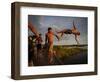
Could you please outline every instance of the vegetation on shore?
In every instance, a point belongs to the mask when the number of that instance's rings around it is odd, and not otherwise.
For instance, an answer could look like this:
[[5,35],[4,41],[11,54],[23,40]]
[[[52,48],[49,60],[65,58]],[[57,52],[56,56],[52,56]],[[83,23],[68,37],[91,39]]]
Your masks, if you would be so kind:
[[54,46],[54,51],[55,49],[57,56],[58,54],[58,57],[62,59],[63,58],[71,56],[82,53],[82,52],[87,53],[87,47],[72,47],[58,46]]

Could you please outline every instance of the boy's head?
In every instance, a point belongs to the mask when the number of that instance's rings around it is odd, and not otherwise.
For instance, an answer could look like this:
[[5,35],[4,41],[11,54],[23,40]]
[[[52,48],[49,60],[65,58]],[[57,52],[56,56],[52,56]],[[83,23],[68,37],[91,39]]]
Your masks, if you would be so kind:
[[42,36],[42,34],[39,34],[39,36]]
[[50,27],[48,27],[48,32],[52,32],[52,28]]

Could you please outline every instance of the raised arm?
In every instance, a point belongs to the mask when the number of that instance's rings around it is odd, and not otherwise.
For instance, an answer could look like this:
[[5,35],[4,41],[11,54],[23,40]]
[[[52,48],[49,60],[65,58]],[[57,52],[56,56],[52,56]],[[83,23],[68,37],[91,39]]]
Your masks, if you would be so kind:
[[76,27],[74,23],[74,20],[73,22],[73,28],[76,29]]
[[31,22],[28,23],[28,27],[38,38],[39,34],[35,28],[32,24]]

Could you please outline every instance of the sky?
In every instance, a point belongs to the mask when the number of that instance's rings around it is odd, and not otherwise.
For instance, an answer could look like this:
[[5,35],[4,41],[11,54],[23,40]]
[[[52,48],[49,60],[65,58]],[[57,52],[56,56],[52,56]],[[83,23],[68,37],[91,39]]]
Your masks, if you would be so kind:
[[[31,22],[36,28],[38,32],[42,34],[43,42],[44,44],[45,37],[45,33],[47,33],[47,31],[48,27],[52,27],[55,34],[57,33],[54,31],[60,31],[64,29],[71,29],[73,26],[73,20],[76,27],[80,32],[79,40],[80,44],[87,44],[87,40],[88,36],[87,38],[88,32],[87,34],[88,30],[88,18],[86,17],[76,17],[62,16],[52,16],[38,15],[28,15],[28,22]],[[74,35],[70,34],[72,35],[64,35],[60,40],[59,42],[55,37],[54,40],[54,45],[72,45],[77,44],[75,40]],[[29,30],[28,29],[28,33],[29,37],[31,35],[35,35]]]

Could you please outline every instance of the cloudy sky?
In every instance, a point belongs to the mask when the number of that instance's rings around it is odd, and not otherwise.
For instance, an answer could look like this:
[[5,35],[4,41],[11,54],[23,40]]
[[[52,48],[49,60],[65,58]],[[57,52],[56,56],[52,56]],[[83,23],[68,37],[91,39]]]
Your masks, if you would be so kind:
[[[36,28],[38,32],[42,34],[43,42],[45,39],[45,33],[47,33],[47,31],[48,27],[52,27],[54,32],[57,33],[54,31],[59,31],[65,29],[71,29],[73,25],[73,20],[74,22],[76,27],[77,27],[81,34],[79,37],[79,40],[80,44],[87,44],[87,36],[88,32],[87,34],[88,30],[88,26],[87,28],[88,24],[88,19],[85,17],[71,17],[67,16],[69,17],[65,16],[45,16],[37,15],[39,16],[35,15],[29,15],[28,18],[28,22],[31,22]],[[64,35],[61,39],[60,41],[57,41],[56,37],[54,40],[54,44],[58,45],[56,44],[63,45],[71,45],[76,44],[76,42],[74,36],[75,35]],[[29,36],[34,34],[29,30],[28,29],[28,34]]]

